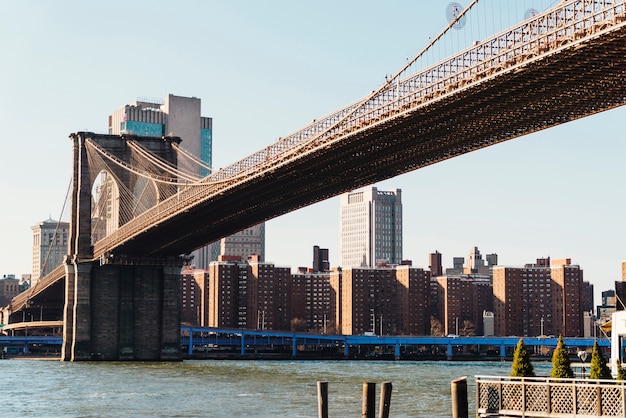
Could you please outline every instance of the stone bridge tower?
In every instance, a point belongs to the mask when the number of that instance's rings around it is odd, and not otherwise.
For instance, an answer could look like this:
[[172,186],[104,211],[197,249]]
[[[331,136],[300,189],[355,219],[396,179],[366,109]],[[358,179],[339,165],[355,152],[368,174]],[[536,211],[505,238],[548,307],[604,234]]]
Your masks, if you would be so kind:
[[[65,264],[66,278],[62,359],[68,361],[91,360],[141,360],[152,361],[181,359],[180,338],[180,313],[179,284],[182,259],[179,255],[151,258],[141,254],[119,254],[94,260],[92,233],[92,189],[101,169],[92,166],[86,144],[95,144],[119,161],[130,164],[132,154],[127,140],[132,139],[154,154],[175,165],[177,158],[171,143],[180,143],[180,139],[175,137],[143,137],[93,134],[88,132],[79,132],[70,136],[73,142],[73,181],[71,200],[70,236]],[[111,164],[108,170],[118,187],[126,187],[129,191],[134,189],[140,177],[117,164]],[[157,195],[157,201],[164,200],[177,190],[174,186],[170,191]],[[166,178],[167,173],[158,173]]]

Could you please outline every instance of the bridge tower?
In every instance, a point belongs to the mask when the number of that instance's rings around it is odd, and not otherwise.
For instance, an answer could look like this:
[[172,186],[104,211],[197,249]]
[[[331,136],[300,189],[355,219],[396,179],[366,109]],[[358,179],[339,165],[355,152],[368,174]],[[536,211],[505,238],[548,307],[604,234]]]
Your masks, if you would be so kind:
[[[64,326],[63,335],[62,359],[68,361],[93,360],[181,360],[179,283],[182,259],[179,255],[152,257],[141,254],[107,254],[94,261],[92,233],[92,190],[102,168],[96,168],[87,148],[94,149],[94,145],[121,163],[109,165],[107,178],[115,179],[116,186],[134,190],[138,182],[146,180],[122,167],[123,163],[131,165],[132,153],[128,144],[130,138],[152,153],[175,165],[177,157],[171,143],[181,143],[178,137],[143,137],[93,134],[88,132],[80,132],[69,136],[73,141],[73,175],[68,253],[65,262],[65,297],[63,317]],[[157,195],[157,201],[162,201],[177,191],[175,186]],[[158,173],[164,178],[171,174]]]

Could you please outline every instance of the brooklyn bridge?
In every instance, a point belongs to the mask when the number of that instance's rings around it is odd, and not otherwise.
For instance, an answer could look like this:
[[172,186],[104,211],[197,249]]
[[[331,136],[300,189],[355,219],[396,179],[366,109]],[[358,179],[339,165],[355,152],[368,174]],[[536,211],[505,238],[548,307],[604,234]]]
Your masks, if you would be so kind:
[[[476,150],[617,107],[626,103],[626,0],[567,0],[496,35],[477,42],[435,64],[424,67],[415,66],[418,54],[380,87],[355,102],[315,121],[229,166],[201,178],[196,170],[181,170],[183,159],[202,165],[179,147],[180,138],[101,135],[83,131],[70,135],[73,145],[73,176],[71,194],[70,237],[66,262],[18,297],[2,311],[2,322],[15,327],[28,311],[42,321],[63,321],[63,360],[89,360],[96,351],[103,360],[180,360],[180,303],[178,299],[180,270],[186,255],[197,248],[242,229],[354,189]],[[471,10],[472,3],[449,24],[451,28]],[[95,184],[102,190],[97,203],[91,195]],[[99,211],[110,211],[105,224],[100,223]]]

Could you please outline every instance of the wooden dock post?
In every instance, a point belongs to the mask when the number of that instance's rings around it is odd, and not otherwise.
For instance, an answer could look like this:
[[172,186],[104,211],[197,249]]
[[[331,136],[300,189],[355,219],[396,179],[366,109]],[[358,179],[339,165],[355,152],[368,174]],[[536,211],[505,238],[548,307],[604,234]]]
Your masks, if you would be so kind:
[[362,412],[362,418],[375,418],[375,403],[376,387],[376,383],[368,382],[363,382],[363,389]]
[[318,396],[318,418],[329,418],[328,411],[328,382],[319,381],[317,382]]
[[380,403],[379,414],[379,418],[389,418],[390,406],[392,390],[392,382],[382,382]]
[[451,383],[452,405],[452,418],[468,418],[468,410],[467,387],[467,377],[459,377],[461,378],[454,379]]

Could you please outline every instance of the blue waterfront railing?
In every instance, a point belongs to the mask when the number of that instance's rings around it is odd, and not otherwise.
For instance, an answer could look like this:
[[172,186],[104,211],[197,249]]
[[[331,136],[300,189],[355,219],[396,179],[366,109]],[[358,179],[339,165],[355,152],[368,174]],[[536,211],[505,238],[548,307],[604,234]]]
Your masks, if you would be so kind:
[[[202,347],[210,351],[217,351],[228,348],[237,350],[244,357],[248,349],[262,347],[279,347],[291,349],[291,354],[295,359],[299,346],[307,346],[343,348],[344,356],[348,355],[350,347],[357,347],[371,348],[376,346],[392,348],[396,358],[401,357],[402,347],[427,346],[440,347],[449,358],[454,357],[456,348],[477,346],[482,347],[488,346],[495,348],[496,356],[504,358],[513,351],[521,337],[444,336],[446,337],[422,336],[335,335],[262,330],[229,329],[206,327],[181,327],[181,346],[186,347],[188,355],[194,354],[194,348]],[[62,336],[0,336],[0,347],[6,347],[42,345],[62,345]],[[595,341],[601,347],[610,347],[610,341],[606,339],[571,337],[564,337],[564,343],[571,348],[576,347],[583,348],[592,347]],[[557,337],[523,337],[526,347],[538,347],[555,348],[558,342]]]
[[[239,347],[241,356],[246,355],[246,348],[264,346],[273,346],[292,347],[292,357],[296,357],[298,346],[344,346],[344,355],[347,355],[349,347],[372,346],[394,347],[394,357],[400,357],[402,347],[419,346],[434,346],[445,347],[447,357],[454,357],[454,347],[487,346],[496,347],[499,357],[503,358],[507,357],[507,349],[512,350],[516,347],[520,337],[471,336],[467,337],[453,336],[440,337],[428,336],[324,335],[278,331],[258,330],[226,329],[206,327],[182,327],[181,345],[187,346],[189,356],[193,353],[194,346],[211,346],[211,348],[228,347]],[[571,337],[565,337],[563,342],[569,347],[592,347],[595,341],[601,347],[610,347],[610,341],[606,339]],[[558,337],[523,337],[525,346],[555,348],[558,342]]]

